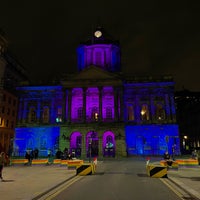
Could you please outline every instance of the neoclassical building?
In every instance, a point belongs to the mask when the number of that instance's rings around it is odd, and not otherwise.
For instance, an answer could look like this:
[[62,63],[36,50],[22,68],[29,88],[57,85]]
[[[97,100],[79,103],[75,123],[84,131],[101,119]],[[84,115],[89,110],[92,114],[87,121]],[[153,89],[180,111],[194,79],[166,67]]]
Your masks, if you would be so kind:
[[176,113],[174,99],[174,83],[171,77],[164,76],[157,78],[149,77],[125,76],[121,70],[121,51],[119,43],[109,38],[102,28],[97,28],[90,40],[80,44],[77,49],[77,57],[78,73],[66,75],[60,78],[59,84],[48,86],[25,86],[17,88],[19,96],[19,109],[17,126],[15,130],[14,154],[24,156],[26,150],[38,148],[40,156],[46,156],[49,149],[54,154],[59,148],[62,152],[66,147],[70,151],[76,151],[76,157],[84,158],[97,156],[100,157],[117,157],[131,155],[162,155],[167,149],[171,154],[173,149],[176,154],[180,154],[180,145],[178,125],[176,123]]

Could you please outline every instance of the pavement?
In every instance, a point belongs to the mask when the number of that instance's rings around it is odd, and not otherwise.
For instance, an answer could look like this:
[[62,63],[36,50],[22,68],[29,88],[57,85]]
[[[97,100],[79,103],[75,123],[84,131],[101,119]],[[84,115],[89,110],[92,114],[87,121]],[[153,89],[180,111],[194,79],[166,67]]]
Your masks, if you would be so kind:
[[179,169],[177,170],[168,170],[167,175],[168,175],[168,179],[173,182],[180,187],[186,191],[194,196],[195,198],[200,200],[200,166],[196,166],[198,167],[179,167]]
[[[62,184],[67,182],[72,179],[76,177],[76,169],[68,169],[67,166],[53,165],[40,165],[32,166],[17,165],[13,166],[4,167],[3,171],[3,175],[5,182],[0,182],[0,200],[35,200],[40,199],[40,196]],[[182,188],[190,193],[198,199],[200,199],[200,165],[195,167],[182,167],[177,170],[169,170],[167,173],[169,181],[170,180],[177,184]],[[101,164],[104,162],[97,162]],[[145,172],[145,166],[144,169]]]

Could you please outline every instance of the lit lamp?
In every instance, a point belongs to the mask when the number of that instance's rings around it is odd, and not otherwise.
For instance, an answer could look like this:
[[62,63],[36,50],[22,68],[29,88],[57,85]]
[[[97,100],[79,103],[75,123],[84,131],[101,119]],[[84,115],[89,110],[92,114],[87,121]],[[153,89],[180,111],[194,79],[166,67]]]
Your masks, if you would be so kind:
[[94,115],[95,121],[98,121],[98,113],[95,113]]
[[144,120],[144,116],[146,112],[144,112],[146,111],[142,109],[141,111],[142,119],[143,120]]
[[186,148],[186,141],[188,138],[188,136],[184,135],[183,138],[183,146],[185,150]]

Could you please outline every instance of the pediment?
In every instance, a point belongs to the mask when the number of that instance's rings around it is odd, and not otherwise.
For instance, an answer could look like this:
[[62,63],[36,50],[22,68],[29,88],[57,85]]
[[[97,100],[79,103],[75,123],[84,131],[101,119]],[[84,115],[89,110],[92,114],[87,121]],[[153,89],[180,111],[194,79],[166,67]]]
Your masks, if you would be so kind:
[[73,80],[91,80],[95,79],[93,80],[108,79],[117,79],[119,78],[115,75],[117,74],[112,73],[107,71],[94,66],[89,66],[89,67],[80,72],[71,78],[73,78]]
[[67,87],[78,86],[99,85],[97,86],[108,85],[121,85],[122,83],[122,79],[121,81],[120,75],[112,72],[109,72],[107,71],[92,65],[93,66],[90,66],[78,73],[66,78],[66,79],[62,81],[62,84]]

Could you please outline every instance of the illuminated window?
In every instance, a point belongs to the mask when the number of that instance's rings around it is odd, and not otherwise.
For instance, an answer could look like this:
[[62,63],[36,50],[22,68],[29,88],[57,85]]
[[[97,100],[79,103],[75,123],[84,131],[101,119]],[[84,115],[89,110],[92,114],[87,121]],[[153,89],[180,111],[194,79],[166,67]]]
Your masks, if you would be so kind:
[[3,125],[3,118],[0,117],[0,125]]
[[48,123],[49,121],[49,107],[44,107],[43,110],[43,116],[42,114],[43,123]]
[[157,104],[156,106],[156,110],[155,115],[156,113],[156,119],[159,120],[164,120],[165,118],[165,111],[162,104]]
[[96,121],[98,121],[98,111],[97,107],[93,107],[92,110],[92,119]]
[[141,117],[142,121],[146,121],[149,120],[149,110],[148,105],[144,104],[143,103],[141,110]]
[[133,121],[134,119],[134,109],[133,105],[128,105],[128,109],[127,107],[128,113],[128,121]]
[[30,107],[28,117],[28,121],[29,123],[36,122],[36,112],[35,107]]

